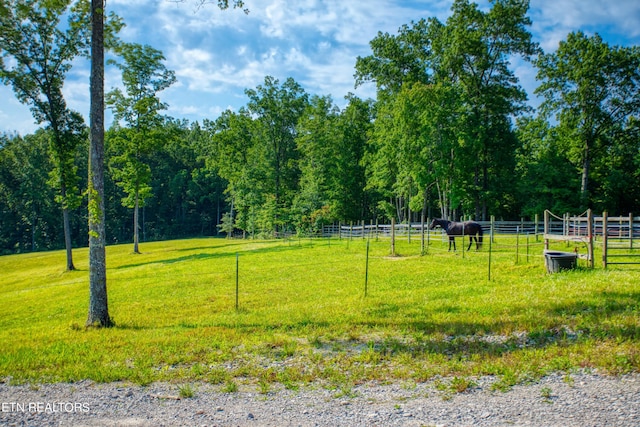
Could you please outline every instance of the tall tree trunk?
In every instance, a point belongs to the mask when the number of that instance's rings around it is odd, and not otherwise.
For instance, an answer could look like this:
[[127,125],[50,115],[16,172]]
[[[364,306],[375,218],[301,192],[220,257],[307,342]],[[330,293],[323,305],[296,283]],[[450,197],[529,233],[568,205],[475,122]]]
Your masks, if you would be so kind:
[[32,222],[32,230],[31,228],[32,233],[31,240],[32,240],[31,245],[31,252],[35,252],[36,250],[36,232],[37,220],[37,216],[38,215],[34,214]]
[[589,141],[587,141],[584,148],[582,170],[581,183],[580,198],[581,208],[586,209],[588,206],[588,186],[589,182],[590,162],[590,145]]
[[69,212],[67,208],[63,208],[63,220],[64,236],[66,252],[67,266],[67,271],[72,271],[76,269],[73,263],[72,247],[71,236],[70,223]]
[[64,205],[67,196],[66,187],[63,181],[61,184],[61,195],[63,202],[63,206],[62,210],[63,216],[63,228],[65,245],[66,253],[66,259],[67,263],[66,270],[71,271],[75,270],[75,267],[73,263],[72,245],[71,238],[70,221],[68,208]]
[[104,0],[91,0],[92,35],[91,48],[90,107],[90,142],[89,165],[89,269],[90,291],[89,311],[86,326],[108,327],[112,325],[108,310],[106,275],[104,193]]

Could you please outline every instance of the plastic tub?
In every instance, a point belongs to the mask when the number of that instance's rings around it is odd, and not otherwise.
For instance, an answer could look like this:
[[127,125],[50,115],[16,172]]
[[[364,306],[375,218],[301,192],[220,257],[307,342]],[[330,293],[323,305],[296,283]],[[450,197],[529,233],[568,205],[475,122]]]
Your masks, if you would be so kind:
[[548,273],[557,273],[563,270],[568,270],[575,269],[577,265],[577,261],[578,255],[572,252],[550,251],[544,251],[545,261],[545,266]]

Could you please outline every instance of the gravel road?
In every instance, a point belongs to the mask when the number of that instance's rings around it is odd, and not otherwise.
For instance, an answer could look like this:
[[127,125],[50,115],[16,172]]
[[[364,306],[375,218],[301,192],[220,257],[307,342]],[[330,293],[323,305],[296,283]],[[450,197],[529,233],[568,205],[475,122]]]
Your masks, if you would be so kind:
[[221,393],[221,388],[207,384],[193,384],[194,397],[179,399],[178,385],[161,383],[143,387],[117,383],[99,384],[87,381],[73,384],[62,384],[10,386],[4,383],[0,384],[0,426],[284,426],[582,426],[640,426],[640,374],[613,377],[590,373],[571,374],[569,381],[561,374],[548,376],[532,384],[516,386],[507,392],[491,391],[491,384],[496,380],[491,377],[479,378],[472,389],[462,393],[450,394],[437,389],[437,381],[414,385],[401,384],[383,385],[364,384],[353,388],[348,396],[340,396],[334,391],[313,387],[293,391],[284,389],[265,394],[241,389],[234,393]]

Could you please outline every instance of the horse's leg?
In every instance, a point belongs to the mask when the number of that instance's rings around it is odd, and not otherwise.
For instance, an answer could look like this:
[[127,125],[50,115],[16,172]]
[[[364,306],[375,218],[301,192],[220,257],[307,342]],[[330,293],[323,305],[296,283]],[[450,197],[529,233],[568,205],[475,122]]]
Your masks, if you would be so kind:
[[476,246],[476,250],[479,250],[479,243],[478,238],[474,235],[470,235],[470,240],[468,250],[469,251],[473,241],[475,240]]
[[449,236],[449,252],[451,249],[452,243],[453,245],[453,249],[455,253],[456,249],[455,237],[451,236]]

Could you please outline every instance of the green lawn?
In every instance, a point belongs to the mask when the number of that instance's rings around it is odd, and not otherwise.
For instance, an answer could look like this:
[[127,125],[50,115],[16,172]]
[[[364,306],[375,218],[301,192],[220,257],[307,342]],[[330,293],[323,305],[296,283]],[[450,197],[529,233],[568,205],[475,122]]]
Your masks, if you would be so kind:
[[[203,239],[143,243],[140,256],[131,253],[132,245],[107,247],[109,310],[117,326],[104,330],[84,328],[88,307],[87,249],[74,250],[75,272],[65,272],[63,251],[0,257],[0,382],[54,382],[87,379],[104,382],[121,380],[144,384],[156,381],[190,382],[207,381],[231,391],[242,385],[266,391],[276,384],[291,388],[312,384],[344,390],[363,381],[398,381],[411,384],[443,375],[459,391],[479,375],[498,375],[497,388],[540,377],[548,372],[592,368],[615,375],[640,370],[640,269],[636,266],[605,270],[600,267],[547,275],[544,269],[541,244],[530,247],[528,260],[522,237],[516,261],[515,237],[499,236],[491,248],[491,281],[488,277],[488,241],[480,252],[449,253],[441,240],[432,241],[425,256],[420,256],[420,241],[414,236],[410,245],[404,237],[397,244],[398,257],[389,257],[389,240],[370,241],[367,296],[365,292],[366,240],[311,240],[267,241]],[[236,311],[236,253],[239,260],[239,307]],[[564,242],[556,244],[557,249],[566,249]]]

